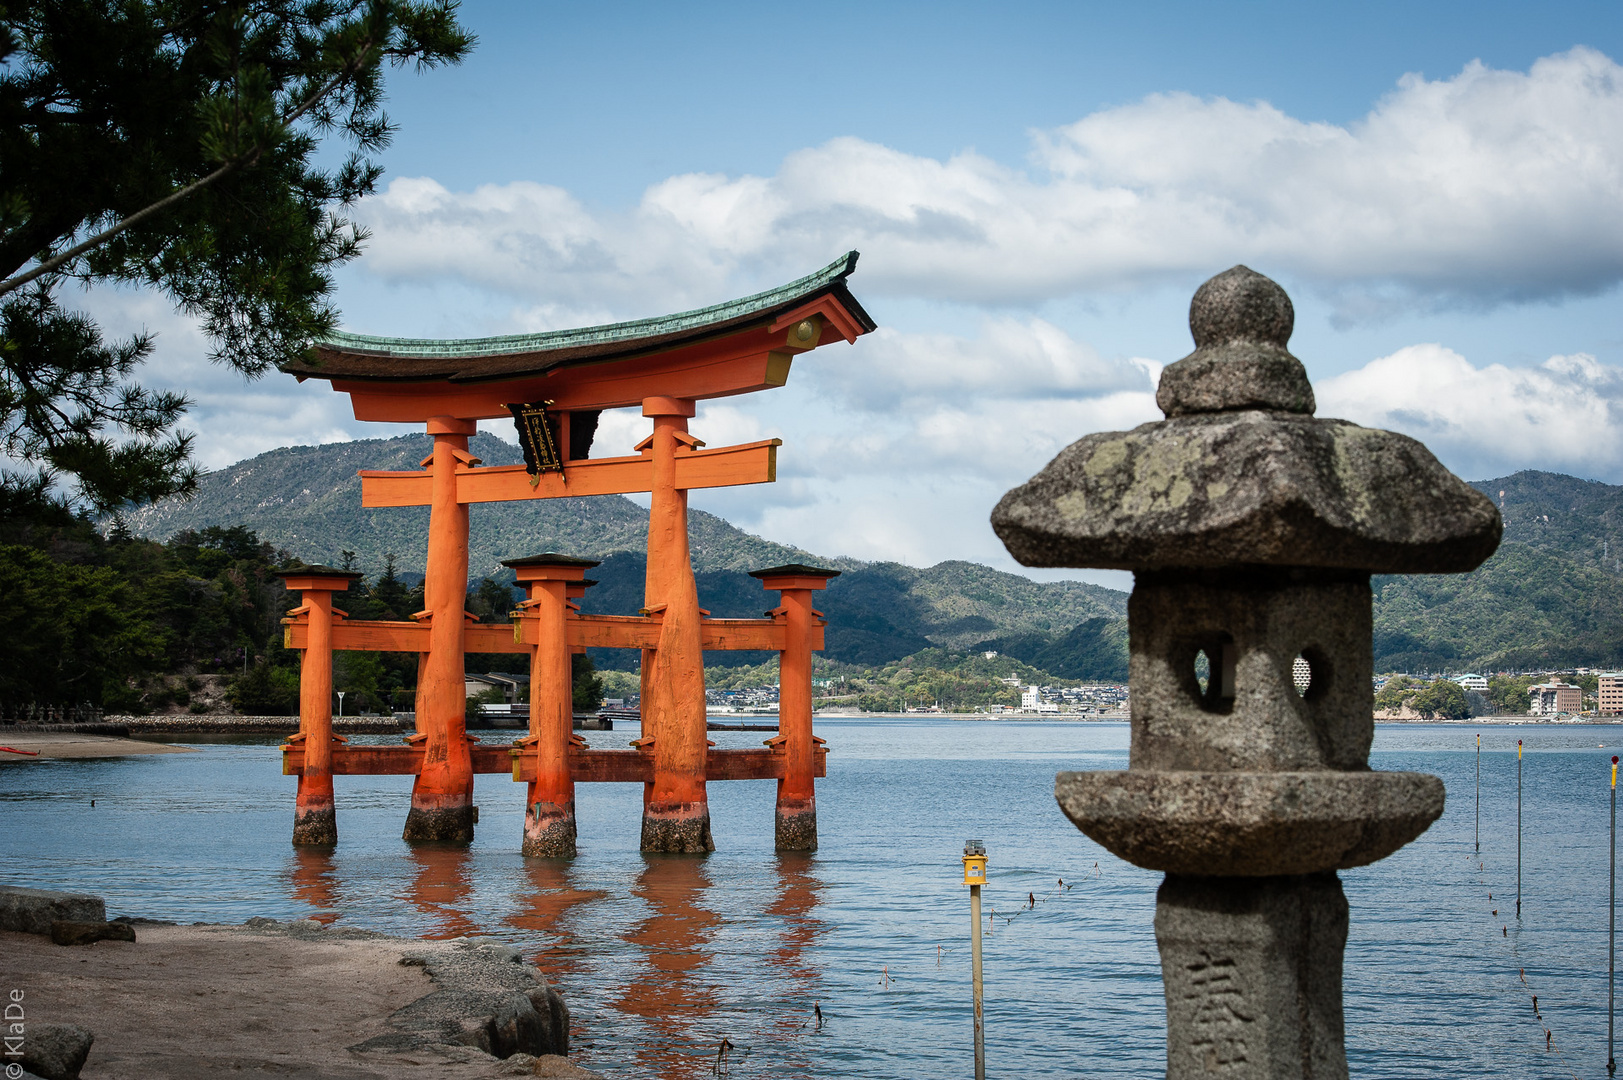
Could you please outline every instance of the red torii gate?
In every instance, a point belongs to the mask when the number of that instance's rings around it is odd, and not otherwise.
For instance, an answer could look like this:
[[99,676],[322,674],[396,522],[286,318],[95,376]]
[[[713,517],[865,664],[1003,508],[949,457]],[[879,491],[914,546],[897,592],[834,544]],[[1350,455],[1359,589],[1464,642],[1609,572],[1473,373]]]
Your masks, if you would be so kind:
[[[337,842],[332,776],[361,773],[415,774],[406,840],[470,840],[473,833],[472,774],[504,771],[528,785],[524,854],[567,857],[575,854],[574,782],[625,781],[644,783],[643,851],[713,851],[705,786],[707,780],[777,778],[776,844],[780,850],[814,850],[817,842],[813,777],[825,774],[825,751],[812,732],[810,653],[822,646],[822,623],[810,599],[837,572],[797,565],[753,572],[782,602],[765,620],[712,619],[699,607],[688,545],[687,492],[692,489],[774,481],[778,439],[709,450],[686,430],[697,401],[783,386],[794,356],[837,338],[851,342],[876,326],[845,285],[858,257],[853,251],[822,270],[778,289],[695,312],[581,330],[469,340],[396,339],[335,333],[285,370],[301,379],[320,377],[350,396],[357,419],[424,423],[435,444],[421,471],[361,472],[364,507],[430,506],[424,609],[409,622],[351,622],[331,602],[356,576],[318,565],[290,569],[284,576],[304,600],[287,621],[287,647],[302,649],[301,729],[284,747],[284,771],[300,776],[293,843],[325,845]],[[583,616],[572,603],[592,562],[550,553],[509,562],[528,593],[511,627],[474,623],[463,609],[468,573],[469,503],[634,492],[651,493],[645,607],[637,617]],[[364,649],[420,653],[416,733],[401,747],[351,747],[331,732],[331,650]],[[716,750],[705,737],[704,649],[769,649],[780,653],[780,730],[764,750]],[[640,648],[643,734],[630,750],[590,750],[571,732],[569,653],[590,646]],[[464,655],[468,652],[528,653],[531,657],[531,729],[514,747],[481,747],[464,729]],[[531,426],[527,466],[483,467],[467,450],[478,420],[510,415]],[[599,411],[640,405],[654,429],[630,457],[588,458]]]

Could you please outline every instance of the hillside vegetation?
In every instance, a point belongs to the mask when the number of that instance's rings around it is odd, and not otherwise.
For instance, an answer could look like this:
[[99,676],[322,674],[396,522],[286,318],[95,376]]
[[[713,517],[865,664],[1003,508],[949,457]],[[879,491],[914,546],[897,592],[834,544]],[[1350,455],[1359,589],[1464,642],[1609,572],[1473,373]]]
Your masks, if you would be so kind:
[[[1377,577],[1374,581],[1376,670],[1487,670],[1623,664],[1623,487],[1532,471],[1475,484],[1501,506],[1507,528],[1501,551],[1471,575]],[[719,616],[755,617],[775,602],[746,571],[789,562],[810,562],[843,571],[817,602],[829,618],[826,659],[842,664],[882,668],[930,648],[970,657],[992,651],[1060,680],[1126,679],[1125,593],[1078,582],[1042,583],[968,562],[950,560],[925,569],[820,555],[751,535],[708,513],[693,511],[689,530],[702,605]],[[214,526],[251,528],[262,540],[311,561],[353,564],[376,577],[391,554],[404,579],[421,573],[428,521],[427,508],[361,509],[357,469],[414,469],[432,446],[426,434],[276,450],[204,477],[196,499],[158,503],[127,518],[132,532],[155,539]],[[471,579],[512,580],[500,560],[552,549],[602,560],[584,611],[631,615],[642,606],[647,512],[622,496],[479,505],[471,508]],[[481,433],[471,449],[488,464],[517,464],[520,451],[501,439]],[[633,654],[601,651],[594,658],[601,667],[623,670],[636,662]],[[715,664],[755,666],[771,658],[734,652],[709,658]]]
[[[843,571],[817,599],[829,619],[827,658],[858,665],[882,665],[931,647],[971,649],[990,639],[1060,638],[1085,619],[1119,620],[1125,615],[1125,593],[1079,582],[1042,583],[969,562],[949,561],[927,569],[822,556],[753,536],[702,510],[690,513],[690,542],[702,605],[720,617],[758,617],[777,601],[746,571],[795,562],[814,563]],[[352,565],[375,577],[392,556],[403,578],[421,574],[427,541],[427,508],[361,509],[358,469],[414,469],[432,448],[428,435],[273,450],[205,477],[191,501],[169,500],[130,514],[125,523],[133,533],[156,540],[218,522],[251,529],[263,540],[308,561]],[[647,511],[621,496],[475,505],[470,512],[470,571],[475,585],[481,577],[512,581],[500,561],[548,550],[604,560],[590,575],[601,583],[587,594],[583,611],[634,615],[643,604]],[[488,465],[520,463],[518,448],[486,433],[473,437],[469,448]],[[623,669],[636,663],[635,653],[595,649],[599,666]],[[763,654],[732,653],[713,656],[711,662],[731,665],[761,663]]]
[[1375,578],[1376,670],[1511,670],[1623,664],[1623,487],[1544,472],[1527,471],[1473,484],[1500,505],[1506,531],[1499,551],[1476,571],[1463,575],[1422,575]]

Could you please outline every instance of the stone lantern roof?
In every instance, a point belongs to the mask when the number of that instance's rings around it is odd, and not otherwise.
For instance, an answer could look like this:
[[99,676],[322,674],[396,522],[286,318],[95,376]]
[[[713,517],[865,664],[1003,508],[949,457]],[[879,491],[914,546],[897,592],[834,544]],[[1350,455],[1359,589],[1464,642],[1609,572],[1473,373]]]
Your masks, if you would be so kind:
[[1312,416],[1316,404],[1304,367],[1286,348],[1295,321],[1291,301],[1275,281],[1238,265],[1206,282],[1192,299],[1189,319],[1197,349],[1163,371],[1156,401],[1168,418],[1127,431],[1091,434],[1064,450],[1032,480],[1006,494],[992,514],[992,526],[1016,559],[1028,566],[1142,569],[1264,565],[1366,570],[1378,573],[1463,572],[1479,566],[1497,547],[1503,527],[1493,502],[1448,472],[1421,443],[1404,435]]

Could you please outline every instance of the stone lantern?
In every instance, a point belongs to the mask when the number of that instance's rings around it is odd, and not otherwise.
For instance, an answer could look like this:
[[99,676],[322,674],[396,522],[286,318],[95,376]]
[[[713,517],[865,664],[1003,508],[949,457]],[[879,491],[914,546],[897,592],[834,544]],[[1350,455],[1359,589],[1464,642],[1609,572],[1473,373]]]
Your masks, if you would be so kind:
[[1444,810],[1444,784],[1432,775],[1370,771],[1368,760],[1373,734],[1371,573],[1465,572],[1481,564],[1496,549],[1503,526],[1492,502],[1448,472],[1420,442],[1398,434],[1313,416],[1314,396],[1302,364],[1286,348],[1295,319],[1289,298],[1274,281],[1238,265],[1201,285],[1189,309],[1196,351],[1163,371],[1156,398],[1166,420],[1080,439],[997,505],[991,522],[1010,552],[1025,566],[1131,569],[1136,579],[1129,605],[1131,726],[1129,770],[1059,774],[1055,796],[1078,828],[1123,860],[1167,874],[1158,892],[1155,930],[1162,961],[1168,1025],[1168,1078],[1346,1078],[1341,977],[1349,911],[1336,871],[1380,860],[1421,834]]

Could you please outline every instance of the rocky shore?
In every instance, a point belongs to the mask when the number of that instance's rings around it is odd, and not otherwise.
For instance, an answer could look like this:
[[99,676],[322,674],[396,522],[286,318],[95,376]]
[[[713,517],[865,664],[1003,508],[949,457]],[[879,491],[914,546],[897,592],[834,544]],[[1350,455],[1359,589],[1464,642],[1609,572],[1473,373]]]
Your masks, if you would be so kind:
[[517,950],[492,939],[402,940],[363,930],[255,918],[240,926],[180,926],[130,918],[103,925],[113,930],[70,947],[54,943],[39,926],[91,926],[102,909],[95,898],[1,889],[16,900],[0,907],[0,948],[7,1000],[21,1016],[24,1067],[44,1080],[195,1080],[223,1075],[331,1080],[536,1076],[587,1079],[597,1075],[567,1060],[569,1013],[561,997]]

